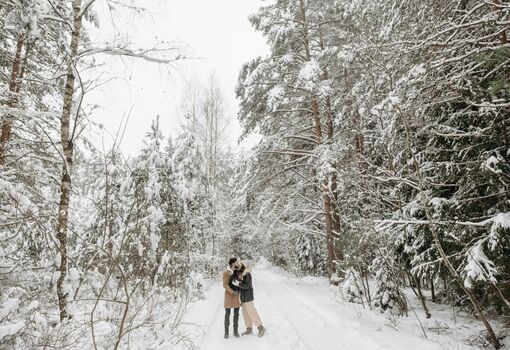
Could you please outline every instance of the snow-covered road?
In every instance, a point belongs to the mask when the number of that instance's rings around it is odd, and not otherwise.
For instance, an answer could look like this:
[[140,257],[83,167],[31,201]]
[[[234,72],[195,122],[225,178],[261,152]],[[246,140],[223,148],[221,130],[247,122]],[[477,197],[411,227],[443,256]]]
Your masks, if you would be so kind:
[[[206,298],[193,305],[186,317],[186,321],[200,325],[203,334],[197,339],[197,348],[203,350],[226,350],[233,349],[240,350],[261,349],[290,350],[331,350],[335,349],[356,350],[411,350],[446,349],[437,343],[420,337],[418,330],[411,332],[398,331],[387,325],[389,321],[369,310],[365,310],[359,305],[340,301],[329,288],[326,280],[315,278],[296,279],[268,265],[256,266],[253,271],[255,298],[255,302],[267,331],[266,336],[259,338],[255,335],[238,338],[231,337],[227,339],[223,339],[223,290],[219,281],[206,292]],[[241,315],[240,320],[240,331],[245,330]]]

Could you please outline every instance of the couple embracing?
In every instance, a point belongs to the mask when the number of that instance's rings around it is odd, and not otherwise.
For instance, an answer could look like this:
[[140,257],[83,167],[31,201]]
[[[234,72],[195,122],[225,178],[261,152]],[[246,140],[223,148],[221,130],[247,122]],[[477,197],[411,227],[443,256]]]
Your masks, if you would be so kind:
[[225,332],[224,338],[229,338],[229,330],[231,309],[234,309],[233,322],[233,336],[239,337],[238,329],[239,313],[239,308],[242,307],[242,312],[246,330],[241,335],[249,335],[253,333],[253,324],[258,328],[258,336],[261,337],[265,334],[265,330],[257,310],[254,304],[254,295],[251,271],[241,261],[236,258],[230,258],[228,267],[223,274],[223,286],[225,290],[224,306],[225,308],[225,318],[224,322]]

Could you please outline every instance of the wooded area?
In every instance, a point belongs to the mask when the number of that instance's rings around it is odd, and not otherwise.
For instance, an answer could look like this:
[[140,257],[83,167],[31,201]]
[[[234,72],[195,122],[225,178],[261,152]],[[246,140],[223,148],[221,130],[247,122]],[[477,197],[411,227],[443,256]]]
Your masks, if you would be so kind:
[[[262,138],[250,151],[236,152],[225,145],[225,98],[214,75],[208,81],[192,83],[184,91],[179,115],[184,120],[176,139],[162,134],[157,115],[146,134],[144,148],[135,156],[127,157],[118,149],[124,133],[120,125],[111,148],[105,149],[90,140],[87,130],[101,130],[90,118],[95,108],[85,103],[88,92],[101,82],[82,80],[83,72],[96,66],[95,55],[115,55],[173,67],[186,56],[168,42],[150,49],[132,48],[119,41],[97,48],[88,36],[87,26],[98,25],[93,9],[101,0],[0,0],[0,14],[0,294],[0,346],[71,348],[82,335],[91,333],[94,347],[105,339],[95,333],[104,319],[116,324],[113,348],[125,348],[130,335],[149,325],[162,324],[173,331],[179,327],[188,302],[200,293],[201,279],[216,276],[229,256],[267,257],[270,262],[299,275],[325,275],[340,289],[346,299],[383,312],[407,315],[410,309],[403,289],[411,288],[420,300],[425,315],[430,318],[429,303],[443,303],[469,310],[484,325],[488,344],[498,350],[510,317],[510,50],[506,32],[510,24],[510,2],[502,0],[388,0],[278,0],[264,6],[249,20],[267,41],[271,54],[248,61],[240,71],[236,94],[240,103],[238,117],[245,137],[254,133]],[[106,1],[111,11],[140,11],[133,2]]]

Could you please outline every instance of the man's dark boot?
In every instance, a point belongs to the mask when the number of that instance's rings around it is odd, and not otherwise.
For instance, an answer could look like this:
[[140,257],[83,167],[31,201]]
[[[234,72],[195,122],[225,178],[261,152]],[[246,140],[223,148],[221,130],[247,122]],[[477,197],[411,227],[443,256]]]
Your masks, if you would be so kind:
[[239,308],[235,308],[234,310],[233,323],[233,335],[236,337],[240,337],[239,333],[238,332],[239,314]]
[[253,331],[251,327],[248,327],[245,332],[242,333],[242,335],[249,335],[253,333]]
[[226,307],[225,311],[224,326],[224,330],[225,332],[224,337],[225,339],[229,338],[229,334],[230,316],[230,309],[227,309]]
[[258,332],[258,337],[260,337],[264,336],[266,330],[264,326],[262,325],[261,324],[258,328],[259,334]]

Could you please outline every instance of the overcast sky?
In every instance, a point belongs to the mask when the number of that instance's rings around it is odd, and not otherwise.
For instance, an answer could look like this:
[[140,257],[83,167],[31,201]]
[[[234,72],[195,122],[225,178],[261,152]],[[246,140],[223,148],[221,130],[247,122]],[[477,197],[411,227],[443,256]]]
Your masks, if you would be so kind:
[[237,105],[234,91],[239,71],[243,63],[266,53],[268,49],[262,36],[252,28],[247,17],[256,12],[263,2],[259,0],[139,0],[150,11],[144,14],[121,11],[114,12],[115,26],[113,28],[109,10],[97,7],[100,26],[91,33],[92,45],[100,46],[113,38],[122,39],[129,37],[132,47],[150,47],[158,41],[168,41],[177,42],[186,49],[190,56],[198,58],[177,64],[172,68],[137,60],[112,57],[96,56],[96,62],[105,64],[86,74],[86,78],[100,76],[102,81],[113,80],[92,91],[87,97],[86,103],[98,105],[92,116],[92,121],[105,125],[105,138],[96,133],[93,139],[98,143],[104,142],[107,147],[111,142],[111,135],[115,134],[123,118],[132,110],[121,146],[124,153],[134,155],[143,145],[142,140],[152,121],[159,114],[161,127],[165,135],[176,135],[180,123],[178,112],[184,82],[195,79],[204,80],[214,71],[224,93],[228,106],[228,113],[232,118],[228,132],[231,144],[236,145],[241,131],[236,119]]

